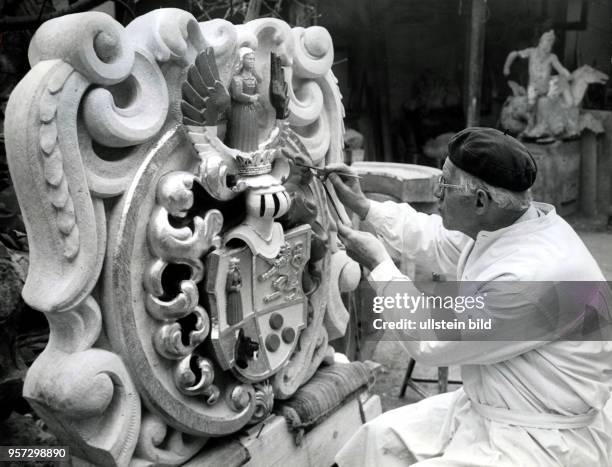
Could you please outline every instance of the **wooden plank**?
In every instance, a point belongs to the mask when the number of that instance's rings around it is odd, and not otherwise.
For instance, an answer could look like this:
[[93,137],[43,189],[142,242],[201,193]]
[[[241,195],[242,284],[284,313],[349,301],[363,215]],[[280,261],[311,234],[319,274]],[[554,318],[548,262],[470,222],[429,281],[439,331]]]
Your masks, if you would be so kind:
[[[289,431],[284,418],[275,416],[262,430],[257,437],[260,427],[256,427],[240,440],[248,451],[251,458],[245,465],[249,467],[262,467],[283,466],[291,464],[302,466],[331,466],[335,455],[357,430],[362,424],[358,400],[352,400],[312,430],[305,436],[301,446],[296,446],[293,434]],[[365,419],[369,420],[381,413],[380,398],[375,395],[368,398],[363,405]]]
[[466,108],[467,126],[478,126],[480,118],[480,104],[483,62],[486,19],[486,0],[472,0],[470,21],[469,22],[469,48],[467,74],[467,97]]
[[598,137],[597,181],[597,213],[612,216],[612,111],[587,110],[601,120],[604,127],[605,133]]
[[206,445],[203,452],[183,465],[183,467],[236,467],[244,465],[249,459],[249,454],[245,447],[237,440],[232,440],[228,442],[210,449]]
[[391,134],[389,94],[390,92],[388,70],[386,33],[388,21],[389,0],[380,0],[376,2],[366,2],[366,6],[370,23],[369,31],[371,31],[370,53],[370,57],[373,62],[374,75],[378,98],[378,117],[381,121],[373,123],[378,126],[380,133],[380,143],[382,146],[382,154],[385,161],[393,161],[393,156],[392,139]]
[[588,217],[594,217],[597,213],[597,137],[595,133],[588,130],[582,133],[581,142],[581,170],[580,193],[580,203],[581,213]]
[[[218,467],[237,467],[241,465],[252,467],[268,467],[289,465],[318,467],[332,465],[334,456],[363,423],[358,400],[353,398],[332,415],[305,435],[301,445],[296,447],[293,433],[290,431],[284,418],[280,416],[272,416],[263,422],[249,429],[245,435],[209,450],[205,447],[203,452],[184,465],[188,467]],[[363,392],[360,398],[362,404],[364,420],[369,421],[382,413],[380,397]]]

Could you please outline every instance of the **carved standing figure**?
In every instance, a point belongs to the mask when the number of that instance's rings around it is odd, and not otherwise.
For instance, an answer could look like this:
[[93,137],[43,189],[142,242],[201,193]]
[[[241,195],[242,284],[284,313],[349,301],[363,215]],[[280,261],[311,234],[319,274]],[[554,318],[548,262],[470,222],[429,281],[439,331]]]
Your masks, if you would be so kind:
[[237,258],[230,258],[230,267],[227,276],[226,282],[227,304],[227,317],[228,325],[233,325],[241,321],[243,317],[241,292],[242,284],[242,279],[239,267],[240,260]]
[[552,30],[546,32],[541,36],[537,47],[532,47],[517,51],[510,52],[505,62],[503,72],[505,76],[509,76],[511,65],[517,57],[528,59],[529,81],[527,91],[527,96],[529,108],[528,117],[528,129],[533,127],[537,123],[535,118],[536,114],[536,105],[539,98],[546,96],[549,90],[549,84],[553,68],[561,75],[569,80],[571,74],[566,68],[562,66],[555,54],[551,52],[555,39],[554,31]]
[[258,146],[258,123],[257,119],[259,95],[258,86],[262,79],[255,69],[255,52],[247,46],[239,49],[239,60],[230,84],[230,92],[232,100],[229,140],[229,146],[244,152],[250,152],[256,150]]

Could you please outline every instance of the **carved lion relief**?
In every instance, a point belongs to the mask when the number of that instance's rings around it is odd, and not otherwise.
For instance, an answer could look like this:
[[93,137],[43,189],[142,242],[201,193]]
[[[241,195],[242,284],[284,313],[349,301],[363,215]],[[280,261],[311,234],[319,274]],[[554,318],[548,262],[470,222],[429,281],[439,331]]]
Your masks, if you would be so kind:
[[136,19],[125,28],[104,13],[82,13],[54,19],[40,26],[28,50],[32,69],[14,91],[8,105],[5,131],[9,165],[28,230],[32,260],[23,298],[33,307],[45,313],[52,329],[48,346],[28,372],[23,392],[42,417],[74,449],[73,454],[100,465],[125,465],[131,462],[180,464],[201,450],[209,437],[231,434],[268,416],[276,399],[288,399],[332,353],[327,341],[344,333],[349,318],[339,298],[339,281],[345,289],[357,286],[359,269],[344,254],[335,234],[336,213],[327,206],[331,189],[302,165],[320,166],[342,159],[343,107],[332,70],[333,50],[330,36],[322,27],[292,28],[278,19],[259,19],[237,27],[221,19],[198,24],[190,14],[176,9],[161,9]]

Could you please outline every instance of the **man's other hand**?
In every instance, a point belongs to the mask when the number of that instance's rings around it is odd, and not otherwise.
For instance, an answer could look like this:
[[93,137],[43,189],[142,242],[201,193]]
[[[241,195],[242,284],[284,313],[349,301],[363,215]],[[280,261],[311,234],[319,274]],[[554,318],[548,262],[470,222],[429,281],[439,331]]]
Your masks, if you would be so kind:
[[[332,164],[325,167],[325,171],[329,174],[328,177],[334,187],[339,200],[347,207],[357,214],[361,219],[365,219],[370,207],[370,201],[366,198],[361,189],[359,181],[356,177],[356,173],[344,164],[340,163]],[[343,176],[344,173],[353,176]]]
[[372,270],[381,263],[391,258],[380,240],[372,234],[367,232],[357,231],[338,222],[338,234],[340,239],[345,246],[348,256],[370,270]]

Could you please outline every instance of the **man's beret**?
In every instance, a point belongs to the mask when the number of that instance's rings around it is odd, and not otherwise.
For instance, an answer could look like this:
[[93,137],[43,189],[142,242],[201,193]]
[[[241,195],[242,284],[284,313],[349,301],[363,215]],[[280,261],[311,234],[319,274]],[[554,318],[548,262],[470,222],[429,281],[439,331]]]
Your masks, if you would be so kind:
[[448,145],[449,159],[456,166],[493,186],[519,192],[524,191],[531,187],[535,181],[537,172],[537,167],[534,159],[525,146],[513,137],[493,128],[477,127],[470,127],[461,131],[451,138]]

